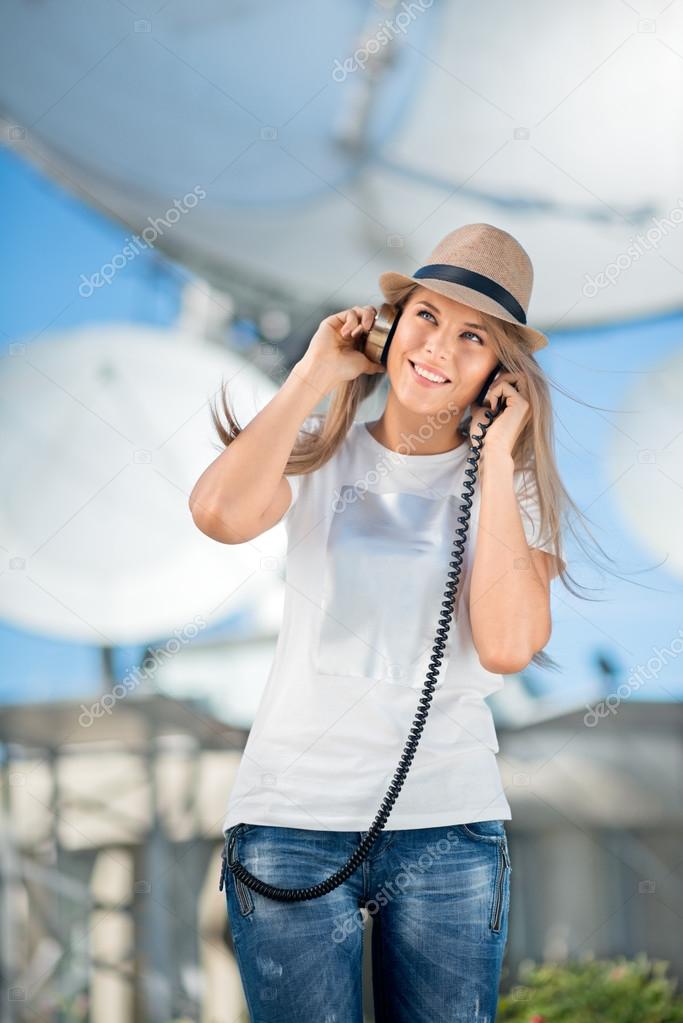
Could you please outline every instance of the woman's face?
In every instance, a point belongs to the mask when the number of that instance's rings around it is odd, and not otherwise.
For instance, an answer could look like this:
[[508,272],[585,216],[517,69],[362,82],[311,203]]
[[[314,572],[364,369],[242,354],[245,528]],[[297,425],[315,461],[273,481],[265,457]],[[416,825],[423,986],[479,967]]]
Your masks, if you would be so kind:
[[[491,345],[490,336],[483,327],[478,310],[420,286],[408,297],[390,346],[387,361],[387,371],[392,388],[401,405],[416,413],[433,413],[446,407],[461,413],[474,401],[487,377],[498,361]],[[419,376],[414,365],[447,379],[441,383],[433,383]]]

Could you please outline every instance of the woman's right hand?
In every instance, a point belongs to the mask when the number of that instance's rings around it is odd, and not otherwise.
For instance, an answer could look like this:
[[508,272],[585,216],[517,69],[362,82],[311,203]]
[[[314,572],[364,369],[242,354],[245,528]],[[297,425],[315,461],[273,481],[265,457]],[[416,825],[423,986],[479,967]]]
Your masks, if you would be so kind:
[[298,371],[306,375],[325,393],[333,390],[341,383],[355,379],[363,373],[371,374],[385,371],[385,367],[370,359],[356,347],[360,339],[372,328],[377,312],[376,308],[370,305],[363,307],[356,306],[331,315],[322,320],[304,355],[298,364]]

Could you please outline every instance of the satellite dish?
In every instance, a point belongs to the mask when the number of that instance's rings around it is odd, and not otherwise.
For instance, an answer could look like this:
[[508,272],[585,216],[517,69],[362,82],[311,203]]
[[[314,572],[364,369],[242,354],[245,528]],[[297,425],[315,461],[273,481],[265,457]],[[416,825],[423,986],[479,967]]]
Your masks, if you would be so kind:
[[[582,6],[579,32],[571,5],[535,4],[532,29],[515,4],[495,4],[496,32],[491,34],[487,7],[463,2],[420,5],[313,3],[274,5],[205,2],[191,5],[163,4],[151,17],[121,21],[121,4],[98,5],[96,17],[84,17],[81,5],[7,4],[0,84],[6,136],[14,151],[130,229],[137,248],[149,243],[198,273],[253,294],[254,284],[286,299],[341,308],[379,298],[377,275],[387,269],[412,274],[447,230],[466,223],[487,221],[510,231],[530,253],[536,273],[529,321],[543,330],[591,325],[678,309],[680,301],[681,204],[683,63],[679,58],[683,8],[668,3],[655,19],[638,16],[634,7],[603,0]],[[517,52],[536,74],[510,74],[510,56]],[[316,59],[300,60],[302,40]],[[120,40],[104,55],[102,39]]]
[[238,419],[243,427],[273,396],[277,387],[247,361],[189,334],[136,325],[92,325],[22,345],[0,365],[0,419],[4,441],[0,454],[0,471],[7,487],[0,515],[6,566],[0,580],[0,616],[25,629],[104,646],[144,642],[197,626],[197,615],[205,624],[239,614],[242,635],[246,620],[258,630],[274,625],[279,604],[272,594],[284,585],[278,572],[285,547],[284,527],[279,525],[252,542],[232,547],[213,541],[197,530],[188,507],[188,496],[202,470],[220,453],[208,406],[224,378]]
[[638,383],[623,397],[622,406],[631,411],[619,420],[619,429],[614,431],[610,452],[608,478],[616,480],[611,489],[623,518],[642,545],[664,563],[663,567],[679,577],[683,576],[683,537],[680,526],[683,515],[683,480],[680,473],[683,460],[683,408],[680,397],[683,386],[683,352],[679,349],[654,365],[650,365],[637,377]]

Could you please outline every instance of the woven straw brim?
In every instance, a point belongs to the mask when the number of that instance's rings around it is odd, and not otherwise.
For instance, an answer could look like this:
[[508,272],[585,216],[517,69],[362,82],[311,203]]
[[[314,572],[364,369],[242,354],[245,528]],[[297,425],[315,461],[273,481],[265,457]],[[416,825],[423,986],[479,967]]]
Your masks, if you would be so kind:
[[401,296],[408,285],[419,285],[498,318],[514,324],[529,343],[532,352],[549,345],[549,339],[541,332],[531,327],[521,324],[502,306],[494,300],[477,291],[455,283],[428,278],[416,279],[400,273],[391,271],[380,274],[379,283],[387,302],[394,304]]

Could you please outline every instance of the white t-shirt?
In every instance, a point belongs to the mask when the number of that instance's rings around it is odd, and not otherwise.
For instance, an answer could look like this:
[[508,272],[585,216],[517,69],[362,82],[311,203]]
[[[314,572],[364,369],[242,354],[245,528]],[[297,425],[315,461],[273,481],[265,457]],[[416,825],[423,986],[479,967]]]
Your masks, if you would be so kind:
[[[288,539],[284,613],[273,662],[231,794],[224,830],[239,822],[323,830],[367,830],[380,808],[409,735],[428,668],[448,575],[464,486],[468,441],[449,452],[428,455],[395,453],[375,440],[363,421],[354,423],[333,458],[313,473],[289,478],[293,500],[284,518]],[[427,719],[412,765],[385,826],[387,830],[439,826],[512,817],[495,758],[498,746],[492,714],[485,697],[502,688],[505,678],[482,668],[471,635],[468,610],[470,576],[476,542],[480,491],[477,479],[456,605]],[[515,471],[515,483],[528,545],[554,551],[549,539],[538,537],[539,513],[534,490],[522,486],[534,473]]]

